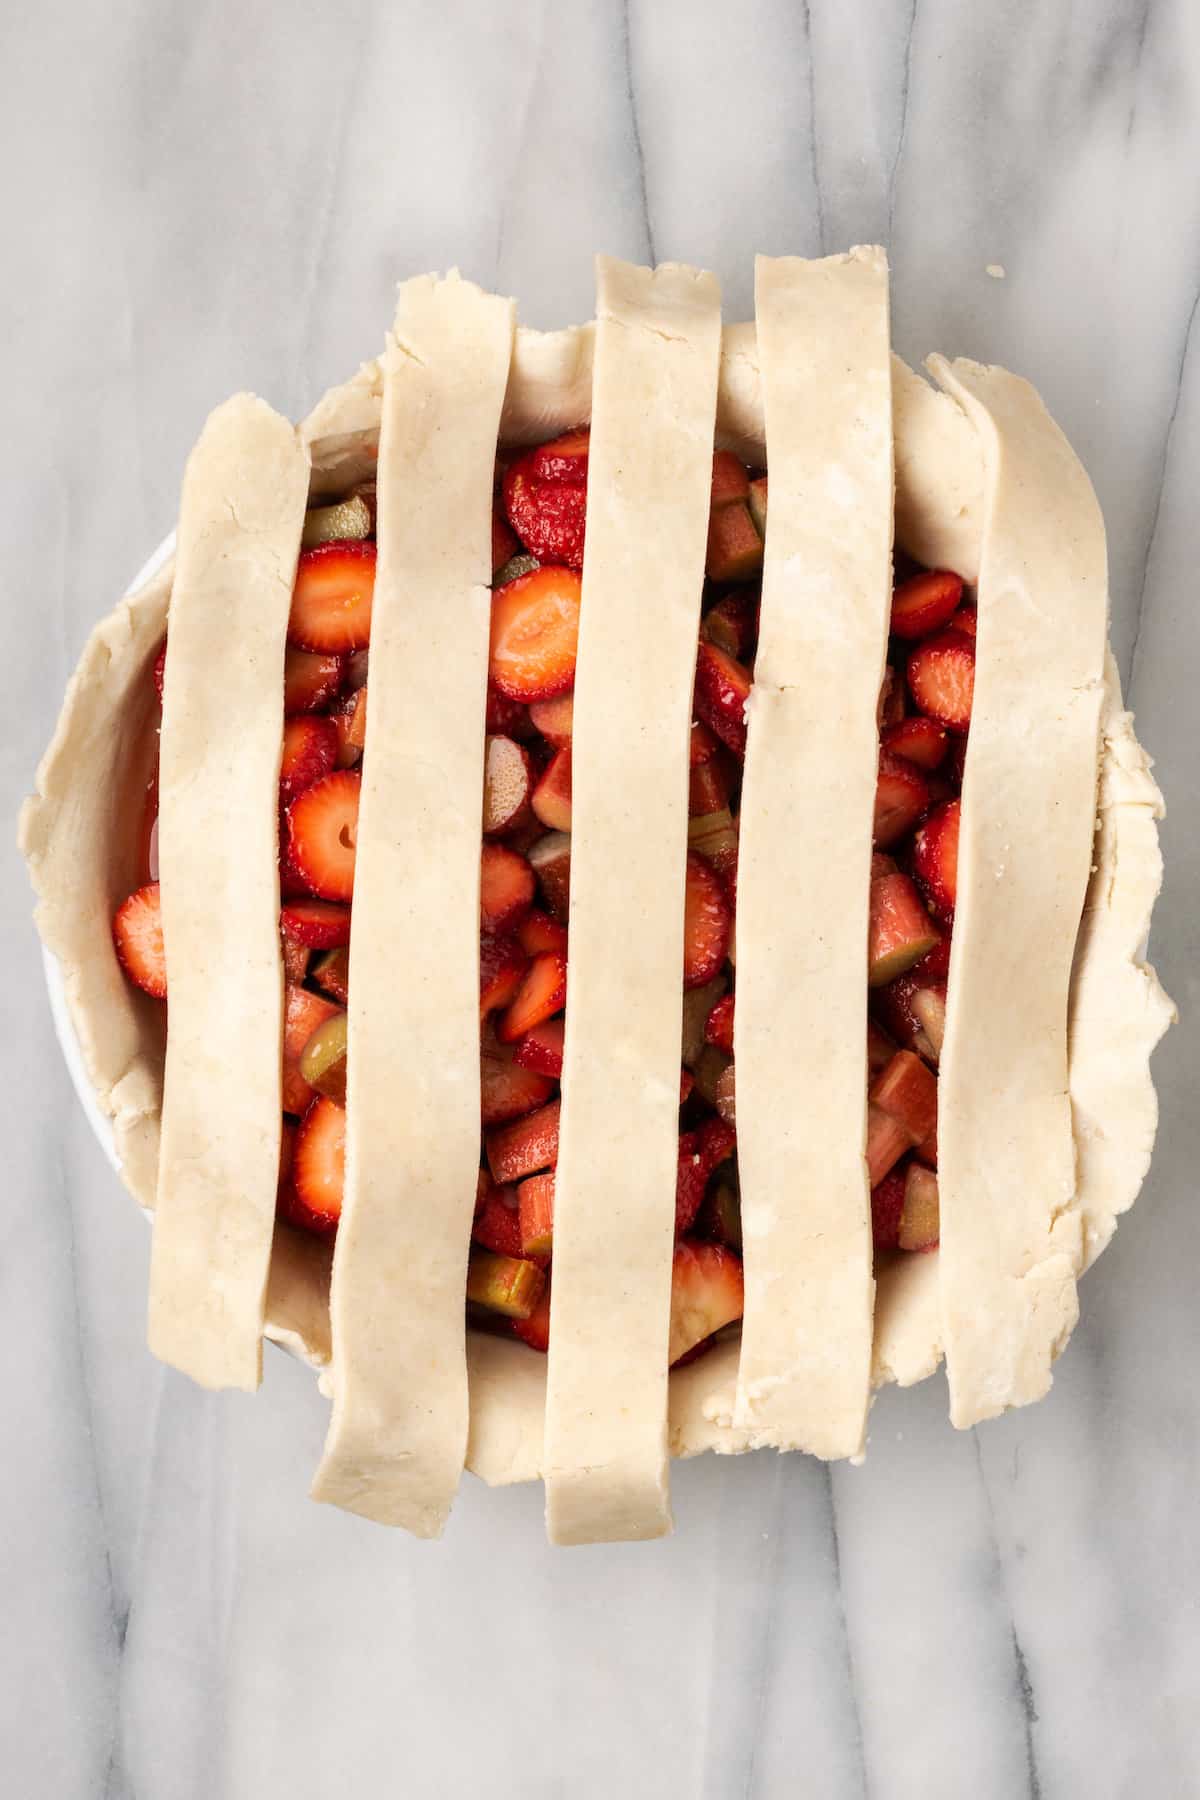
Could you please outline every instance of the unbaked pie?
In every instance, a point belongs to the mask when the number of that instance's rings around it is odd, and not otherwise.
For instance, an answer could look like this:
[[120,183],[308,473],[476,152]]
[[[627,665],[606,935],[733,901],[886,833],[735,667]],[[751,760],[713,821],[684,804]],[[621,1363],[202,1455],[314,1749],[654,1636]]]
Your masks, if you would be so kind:
[[858,1459],[874,1386],[919,1381],[946,1358],[952,1422],[964,1427],[1041,1396],[1077,1316],[1076,1285],[1145,1177],[1157,1118],[1148,1057],[1173,1012],[1142,956],[1159,877],[1157,792],[1108,653],[1104,529],[1088,479],[1032,387],[1000,369],[930,358],[931,386],[890,354],[886,257],[864,248],[821,260],[758,259],[755,324],[725,328],[712,275],[599,260],[596,324],[550,335],[516,329],[513,305],[453,276],[404,282],[386,351],[294,428],[258,399],[239,395],[214,412],[187,464],[175,557],[100,626],[85,650],[21,826],[46,945],[57,957],[75,1031],[132,1193],[154,1213],[150,1347],[206,1386],[257,1386],[264,1333],[319,1367],[334,1410],[313,1495],[426,1536],[441,1530],[464,1464],[493,1484],[542,1477],[554,1541],[652,1537],[669,1530],[668,1456],[769,1446]]

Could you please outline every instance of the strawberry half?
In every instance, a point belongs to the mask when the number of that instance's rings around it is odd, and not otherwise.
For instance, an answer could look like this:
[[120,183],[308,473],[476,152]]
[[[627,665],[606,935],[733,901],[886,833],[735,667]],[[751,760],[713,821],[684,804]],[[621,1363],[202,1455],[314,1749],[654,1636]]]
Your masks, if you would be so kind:
[[532,810],[541,823],[551,830],[567,833],[572,829],[572,750],[569,742],[554,753],[531,797]]
[[669,1349],[668,1356],[672,1365],[720,1328],[741,1318],[744,1308],[744,1281],[741,1260],[724,1245],[686,1238],[675,1246],[672,1273]]
[[712,1009],[705,1024],[704,1034],[706,1042],[729,1055],[733,1055],[734,997],[731,992],[718,1000]]
[[301,987],[289,984],[285,991],[282,1074],[282,1108],[284,1112],[299,1115],[303,1114],[313,1098],[313,1091],[300,1073],[300,1057],[309,1040],[320,1025],[341,1009],[321,996]]
[[543,563],[556,563],[575,570],[582,569],[586,523],[586,485],[538,479],[534,472],[536,452],[520,458],[505,472],[502,489],[505,509],[509,522],[529,552]]
[[578,486],[587,485],[590,427],[584,426],[568,432],[532,451],[528,458],[529,473],[536,481],[555,482]]
[[549,1018],[528,1030],[514,1046],[514,1059],[519,1066],[554,1079],[561,1077],[563,1063],[565,1026],[562,1018]]
[[310,652],[343,655],[368,646],[376,568],[376,544],[370,540],[337,540],[303,552],[299,559],[288,625],[288,643]]
[[709,1119],[696,1130],[680,1133],[677,1177],[675,1231],[680,1236],[690,1228],[700,1208],[708,1182],[717,1167],[732,1154],[736,1143],[736,1134],[732,1127],[721,1119]]
[[948,628],[917,645],[909,657],[907,667],[908,686],[918,709],[951,732],[964,733],[968,730],[972,709],[975,662],[975,640],[964,632]]
[[897,586],[893,593],[890,629],[894,636],[906,639],[925,637],[946,624],[958,607],[962,597],[963,583],[960,577],[952,572],[939,570],[917,574]]
[[694,851],[687,854],[684,919],[684,988],[700,987],[718,973],[728,953],[732,925],[732,914],[725,887],[712,867]]
[[324,900],[298,898],[284,902],[281,911],[281,926],[285,936],[310,949],[332,949],[347,945],[350,940],[351,913],[348,906]]
[[480,941],[480,1001],[481,1017],[485,1017],[494,1010],[507,1006],[514,996],[522,980],[527,964],[527,958],[513,939],[484,932]]
[[489,934],[513,929],[531,908],[536,890],[535,874],[526,858],[506,845],[488,842],[483,845],[481,855],[480,913],[482,929]]
[[293,801],[285,816],[287,833],[286,858],[288,867],[314,895],[329,900],[347,902],[352,898],[355,862],[357,825],[361,777],[356,770],[341,770],[327,775]]
[[914,841],[913,864],[914,872],[933,910],[940,919],[952,921],[956,903],[958,846],[961,802],[955,798],[938,807],[920,827]]
[[129,978],[146,993],[156,998],[166,998],[167,980],[162,928],[159,883],[152,882],[136,890],[118,908],[113,921],[113,941],[118,959]]
[[921,773],[913,763],[885,749],[880,751],[874,814],[873,844],[878,848],[884,848],[896,842],[910,831],[930,803],[928,787]]
[[318,1096],[305,1112],[296,1133],[292,1161],[290,1187],[296,1205],[287,1212],[288,1222],[317,1233],[328,1234],[336,1229],[342,1211],[345,1157],[345,1110],[326,1096]]
[[483,1127],[501,1124],[522,1116],[545,1104],[551,1097],[554,1083],[547,1076],[519,1063],[513,1049],[498,1044],[491,1033],[485,1031],[481,1047],[481,1113]]
[[566,927],[545,913],[536,910],[530,912],[517,927],[515,934],[518,942],[527,955],[533,956],[545,951],[558,951],[565,955],[568,942]]
[[280,803],[285,808],[300,794],[332,771],[338,762],[339,734],[333,720],[326,716],[310,714],[300,714],[285,718],[279,781]]
[[562,1010],[566,1003],[567,983],[567,963],[565,957],[556,952],[545,952],[533,958],[511,1003],[497,1024],[496,1035],[500,1043],[515,1043],[536,1027]]
[[[493,686],[509,699],[528,703],[561,695],[573,687],[576,667],[581,593],[580,577],[572,569],[550,565],[518,578],[493,592],[491,619],[490,673]],[[571,493],[579,490],[563,488],[555,491]]]
[[338,693],[343,675],[343,660],[339,655],[309,652],[288,644],[285,654],[284,673],[284,712],[288,715],[317,711],[328,705]]
[[715,645],[702,640],[698,648],[695,688],[695,711],[726,746],[744,757],[746,738],[745,708],[751,692],[752,680],[749,670]]
[[931,773],[939,767],[946,755],[951,740],[944,728],[928,717],[918,714],[904,719],[884,728],[881,737],[881,748],[892,755],[901,757],[926,773]]
[[487,836],[513,831],[528,819],[532,779],[529,753],[511,737],[493,734],[486,740],[483,809],[483,833]]

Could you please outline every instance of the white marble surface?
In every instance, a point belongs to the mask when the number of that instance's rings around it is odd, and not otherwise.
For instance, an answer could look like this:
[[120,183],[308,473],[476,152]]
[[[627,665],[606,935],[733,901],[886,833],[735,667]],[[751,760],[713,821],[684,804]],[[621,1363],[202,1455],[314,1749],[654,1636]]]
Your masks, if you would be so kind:
[[560,324],[590,311],[592,249],[703,261],[721,274],[729,317],[749,310],[753,250],[814,252],[881,237],[892,249],[898,346],[998,359],[1034,377],[1092,470],[1110,524],[1115,646],[1171,803],[1155,960],[1186,1016],[1158,1057],[1164,1134],[1144,1199],[1083,1288],[1083,1320],[1044,1405],[963,1436],[947,1427],[942,1378],[877,1404],[867,1466],[829,1470],[804,1459],[703,1460],[675,1471],[676,1537],[663,1545],[552,1553],[543,1545],[540,1491],[488,1492],[468,1479],[444,1543],[420,1545],[306,1501],[326,1411],[302,1369],[271,1353],[259,1398],[209,1397],[152,1364],[141,1343],[148,1235],[73,1104],[45,1004],[23,872],[8,849],[0,892],[6,1008],[0,1314],[4,1328],[0,1741],[13,1800],[326,1800],[326,1796],[649,1796],[1096,1800],[1200,1794],[1200,1625],[1197,1005],[1200,371],[1200,13],[1192,0],[572,0],[347,0],[341,5],[240,0],[49,0],[0,23],[5,210],[3,508],[7,677],[0,771],[9,815],[27,787],[83,636],[172,521],[183,455],[210,403],[246,385],[295,415],[375,348],[399,276],[448,263],[517,295],[526,320]]

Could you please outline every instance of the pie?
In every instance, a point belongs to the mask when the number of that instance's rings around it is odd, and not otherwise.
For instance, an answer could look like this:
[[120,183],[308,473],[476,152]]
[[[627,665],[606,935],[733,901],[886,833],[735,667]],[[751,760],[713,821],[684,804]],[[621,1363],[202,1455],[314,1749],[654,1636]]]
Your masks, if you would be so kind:
[[891,354],[884,252],[864,247],[816,261],[758,258],[755,323],[725,327],[711,274],[598,259],[596,323],[549,335],[516,328],[513,305],[453,276],[405,281],[385,351],[295,428],[256,398],[237,395],[209,418],[185,473],[175,555],[98,627],[83,655],[21,825],[44,941],[57,960],[74,1030],[131,1192],[154,1216],[148,1335],[154,1352],[208,1387],[256,1387],[264,1334],[312,1363],[334,1404],[313,1496],[429,1537],[441,1531],[464,1465],[492,1484],[543,1478],[550,1538],[563,1543],[659,1536],[670,1529],[669,1456],[768,1447],[860,1459],[873,1388],[947,1369],[952,1423],[964,1427],[1041,1397],[1078,1315],[1076,1286],[1145,1178],[1157,1119],[1149,1056],[1174,1014],[1143,954],[1160,871],[1160,801],[1108,651],[1104,527],[1086,475],[1033,388],[1002,369],[930,357],[928,383]]

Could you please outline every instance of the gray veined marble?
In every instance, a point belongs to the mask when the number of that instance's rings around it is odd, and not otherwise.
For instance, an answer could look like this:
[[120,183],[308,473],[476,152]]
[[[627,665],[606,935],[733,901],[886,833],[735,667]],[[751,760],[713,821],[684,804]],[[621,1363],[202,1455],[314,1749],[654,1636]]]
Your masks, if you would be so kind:
[[400,275],[449,263],[517,295],[525,318],[545,326],[588,314],[592,250],[702,261],[720,272],[730,317],[749,311],[754,250],[816,252],[881,237],[891,247],[898,346],[999,359],[1033,377],[1090,467],[1111,531],[1114,644],[1171,804],[1154,954],[1185,1019],[1157,1057],[1164,1131],[1144,1198],[1082,1290],[1083,1320],[1045,1404],[963,1436],[947,1427],[942,1379],[879,1400],[864,1469],[761,1456],[676,1470],[677,1537],[663,1545],[551,1553],[534,1489],[490,1494],[469,1479],[441,1547],[412,1543],[306,1501],[326,1411],[304,1371],[272,1353],[260,1398],[206,1396],[150,1362],[142,1341],[148,1235],[74,1106],[44,1000],[23,872],[6,849],[1,903],[6,1007],[0,1317],[4,1322],[0,1719],[5,1794],[31,1800],[324,1800],[333,1795],[675,1796],[910,1800],[1178,1800],[1200,1793],[1200,1601],[1197,1015],[1200,386],[1200,11],[1192,0],[568,0],[300,3],[51,0],[0,22],[7,273],[0,299],[6,367],[0,462],[7,670],[1,771],[8,814],[26,789],[82,637],[172,521],[183,454],[215,399],[248,385],[294,415],[375,348]]

